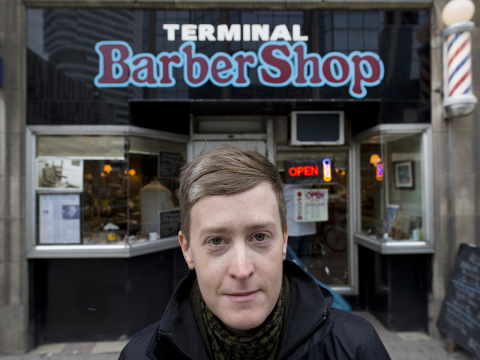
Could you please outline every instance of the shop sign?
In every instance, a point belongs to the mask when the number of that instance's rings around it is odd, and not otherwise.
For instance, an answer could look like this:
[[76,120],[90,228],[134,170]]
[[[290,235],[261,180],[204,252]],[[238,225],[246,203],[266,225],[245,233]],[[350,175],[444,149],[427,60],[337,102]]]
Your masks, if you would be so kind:
[[329,158],[325,158],[323,159],[302,159],[285,161],[285,182],[293,184],[326,184],[334,181],[333,175],[334,173],[333,161]]
[[[138,87],[157,88],[167,88],[174,87],[179,79],[174,76],[178,73],[182,74],[182,81],[190,87],[195,88],[210,83],[220,87],[232,86],[242,88],[250,86],[255,75],[261,85],[268,87],[320,87],[324,86],[335,87],[347,86],[352,97],[363,98],[367,95],[367,88],[379,85],[384,76],[384,63],[376,53],[369,51],[362,52],[356,51],[346,54],[334,51],[322,55],[309,51],[307,46],[308,36],[302,35],[300,25],[292,25],[291,31],[284,25],[277,25],[272,32],[266,30],[269,25],[218,25],[216,28],[208,24],[193,25],[163,24],[167,41],[177,41],[177,30],[182,42],[177,51],[153,53],[134,53],[131,45],[124,41],[100,41],[94,46],[99,58],[99,70],[94,82],[98,88],[126,87],[130,85]],[[197,43],[206,41],[263,41],[256,52],[240,50],[232,54],[220,51],[209,56],[197,50]]]

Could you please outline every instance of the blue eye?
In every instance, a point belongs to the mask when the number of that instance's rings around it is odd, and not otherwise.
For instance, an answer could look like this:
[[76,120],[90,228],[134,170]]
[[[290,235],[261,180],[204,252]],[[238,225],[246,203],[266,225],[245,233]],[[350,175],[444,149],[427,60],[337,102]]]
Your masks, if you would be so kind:
[[255,237],[255,240],[259,241],[263,241],[267,238],[266,234],[260,233],[256,234],[255,233],[254,239]]
[[224,239],[220,238],[217,237],[212,239],[211,238],[210,243],[213,245],[217,246],[222,244],[223,240]]

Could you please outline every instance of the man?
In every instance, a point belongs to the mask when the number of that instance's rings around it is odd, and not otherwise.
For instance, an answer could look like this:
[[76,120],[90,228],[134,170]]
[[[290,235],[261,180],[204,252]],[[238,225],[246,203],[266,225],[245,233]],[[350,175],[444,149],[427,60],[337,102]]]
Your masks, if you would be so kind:
[[321,359],[362,359],[381,360],[390,358],[372,326],[364,319],[331,307],[334,298],[328,291],[318,286],[312,278],[293,263],[285,260],[288,234],[282,181],[275,166],[258,153],[229,147],[221,147],[202,154],[184,168],[181,175],[179,196],[181,215],[180,245],[190,271],[174,292],[161,321],[136,334],[119,356],[121,360],[140,359]]

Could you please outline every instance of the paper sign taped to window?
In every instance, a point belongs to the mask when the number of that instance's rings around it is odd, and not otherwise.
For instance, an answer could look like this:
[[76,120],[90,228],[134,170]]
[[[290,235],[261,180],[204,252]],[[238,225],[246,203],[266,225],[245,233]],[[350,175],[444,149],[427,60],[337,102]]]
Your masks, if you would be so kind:
[[295,197],[295,221],[299,222],[328,221],[328,189],[297,189],[294,191]]

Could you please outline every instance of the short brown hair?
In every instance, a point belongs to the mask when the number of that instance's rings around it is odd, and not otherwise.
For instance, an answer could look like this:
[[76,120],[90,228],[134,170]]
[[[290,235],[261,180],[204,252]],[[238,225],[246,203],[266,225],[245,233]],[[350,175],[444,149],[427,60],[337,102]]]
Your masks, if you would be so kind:
[[269,182],[276,196],[279,208],[282,229],[286,230],[287,223],[286,218],[286,207],[283,192],[283,183],[277,168],[267,158],[255,151],[241,149],[230,146],[221,146],[203,152],[190,163],[184,166],[180,176],[179,199],[181,215],[181,230],[185,237],[189,239],[190,214],[192,206],[201,198],[208,195],[223,195],[234,194],[249,190],[264,181]]

